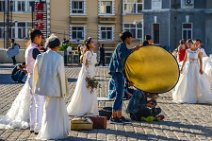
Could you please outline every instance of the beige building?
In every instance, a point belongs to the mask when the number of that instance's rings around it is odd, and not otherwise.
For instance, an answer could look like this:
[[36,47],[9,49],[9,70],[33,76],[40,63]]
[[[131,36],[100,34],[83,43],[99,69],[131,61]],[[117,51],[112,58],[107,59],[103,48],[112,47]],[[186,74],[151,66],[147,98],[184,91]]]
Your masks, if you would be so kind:
[[[18,40],[16,41],[19,42],[23,47],[23,43],[26,41],[25,39],[27,36],[28,31],[31,27],[31,12],[30,1],[26,0],[13,0],[12,3],[11,8],[13,12],[12,17],[13,20],[11,24],[11,34],[10,38],[14,38]],[[5,0],[0,0],[0,47],[3,48],[4,46],[4,35],[6,31],[4,28],[4,14],[5,4]]]
[[[49,33],[54,33],[62,39],[65,38],[70,40],[74,45],[78,44],[88,37],[94,38],[100,45],[103,44],[105,45],[107,55],[109,60],[110,55],[119,41],[119,34],[121,31],[128,30],[133,33],[134,43],[137,44],[142,41],[143,37],[143,19],[142,15],[143,5],[143,0],[48,0],[48,23]],[[29,4],[30,0],[14,0],[15,5],[14,6],[13,18],[14,24],[14,37],[19,44],[24,45],[25,40],[23,39],[27,36],[27,32],[31,26],[31,10]],[[3,47],[3,42],[2,38],[3,34],[2,23],[3,19],[2,6],[4,0],[0,0],[0,47]]]

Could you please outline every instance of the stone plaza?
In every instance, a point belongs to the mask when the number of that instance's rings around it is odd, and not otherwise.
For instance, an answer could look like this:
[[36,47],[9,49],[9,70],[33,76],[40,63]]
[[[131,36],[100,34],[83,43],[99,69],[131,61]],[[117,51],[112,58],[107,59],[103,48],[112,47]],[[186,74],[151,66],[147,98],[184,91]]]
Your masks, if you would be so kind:
[[[92,141],[96,140],[121,141],[153,140],[190,140],[195,141],[199,140],[204,141],[212,140],[212,105],[202,104],[176,104],[172,102],[171,93],[167,93],[165,94],[161,94],[159,99],[158,104],[161,108],[165,116],[165,120],[160,122],[154,122],[150,123],[142,122],[134,122],[128,125],[115,125],[108,123],[107,130],[99,130],[95,129],[90,131],[71,131],[68,138],[62,140],[65,141],[73,141],[77,140],[81,141],[85,140]],[[24,84],[18,84],[13,82],[10,77],[12,66],[8,64],[1,64],[0,67],[0,115],[4,115],[8,110]],[[35,135],[31,134],[29,130],[20,130],[0,130],[0,141],[8,140],[9,141],[18,141],[35,140]],[[98,67],[96,76],[102,86],[101,90],[97,88],[97,96],[107,96],[107,86],[109,78],[108,71],[107,67]],[[67,104],[69,102],[74,90],[80,69],[80,67],[76,66],[67,66],[66,69],[66,74],[68,78],[69,83],[70,95],[66,100]],[[99,104],[100,107],[112,105],[112,101],[100,101]],[[123,110],[125,110],[127,105],[128,101],[125,101]]]

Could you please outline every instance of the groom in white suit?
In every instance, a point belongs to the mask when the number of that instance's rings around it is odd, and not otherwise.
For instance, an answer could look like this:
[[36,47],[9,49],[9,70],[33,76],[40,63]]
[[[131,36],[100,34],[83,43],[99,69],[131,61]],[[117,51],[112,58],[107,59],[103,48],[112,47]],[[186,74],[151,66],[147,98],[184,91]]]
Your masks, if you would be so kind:
[[42,34],[40,30],[36,30],[35,28],[30,34],[31,42],[29,46],[27,48],[25,53],[26,67],[29,79],[30,92],[32,96],[30,107],[30,112],[29,110],[30,116],[30,132],[34,132],[37,135],[41,127],[42,114],[42,110],[44,101],[44,97],[37,95],[34,94],[32,89],[33,75],[33,70],[36,58],[40,53],[38,49],[38,45],[40,45],[42,41]]

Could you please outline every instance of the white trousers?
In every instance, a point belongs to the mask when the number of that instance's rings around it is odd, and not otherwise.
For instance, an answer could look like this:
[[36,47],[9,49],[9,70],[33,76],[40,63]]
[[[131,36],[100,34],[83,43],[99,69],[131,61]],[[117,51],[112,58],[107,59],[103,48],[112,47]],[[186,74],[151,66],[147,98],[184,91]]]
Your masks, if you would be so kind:
[[37,95],[33,93],[32,88],[32,76],[29,77],[30,81],[29,79],[30,87],[30,92],[32,96],[31,102],[29,110],[30,116],[29,114],[30,120],[30,130],[32,130],[36,132],[40,132],[39,131],[41,127],[42,120],[43,106],[45,99],[45,97],[43,96]]

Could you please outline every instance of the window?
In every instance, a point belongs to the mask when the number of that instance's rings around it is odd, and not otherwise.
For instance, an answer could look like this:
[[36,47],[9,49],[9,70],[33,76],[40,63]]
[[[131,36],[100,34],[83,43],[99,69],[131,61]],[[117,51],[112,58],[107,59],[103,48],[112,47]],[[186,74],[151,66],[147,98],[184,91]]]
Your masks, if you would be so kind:
[[75,41],[82,40],[84,40],[85,36],[85,27],[81,26],[72,26],[70,30],[71,30],[71,39]]
[[18,22],[18,28],[17,26],[18,30],[18,37],[19,39],[23,39],[27,37],[26,32],[26,23],[24,23],[20,22],[19,24]]
[[[28,37],[28,32],[30,28],[31,30],[31,23],[29,22],[20,22],[18,23],[14,23],[12,27],[8,30],[10,30],[9,38],[14,38],[23,39],[27,37]],[[4,31],[5,31],[4,27],[4,23],[2,22],[0,22],[0,38],[4,38]]]
[[15,11],[15,1],[10,1],[10,11]]
[[142,13],[143,7],[143,0],[125,0],[124,5],[124,10],[123,10],[125,14],[137,14]]
[[4,38],[4,23],[2,22],[0,22],[0,38]]
[[31,4],[31,3],[35,1],[29,1],[27,2],[27,6],[26,10],[27,12],[31,12],[32,9]]
[[184,9],[189,8],[194,8],[194,0],[181,0],[181,8],[186,8]]
[[20,12],[25,12],[25,1],[17,1],[17,11]]
[[102,40],[113,40],[114,32],[113,26],[100,26],[99,29],[99,39]]
[[13,25],[10,29],[9,39],[10,38],[15,38],[15,25]]
[[153,24],[153,34],[154,44],[159,44],[160,43],[159,40],[159,34],[160,36],[159,31],[159,24]]
[[99,0],[99,14],[106,15],[107,15],[110,14],[108,15],[114,14],[114,3],[115,5],[114,0]]
[[191,39],[192,39],[192,24],[190,23],[186,23],[182,25],[182,39],[186,40]]
[[157,10],[162,9],[162,0],[152,0],[152,8],[153,10]]
[[142,23],[137,23],[139,24],[124,24],[124,31],[128,31],[132,33],[134,39],[142,39],[143,36],[143,32]]
[[5,1],[3,0],[4,1],[1,0],[0,3],[0,12],[4,12],[5,6]]
[[85,1],[83,0],[75,0],[71,1],[71,13],[74,14],[84,14],[85,12]]
[[[0,22],[0,38],[4,38],[5,31],[6,29],[4,27],[4,23],[2,22]],[[13,25],[9,30],[9,36],[8,34],[9,38],[15,38],[15,25]]]

